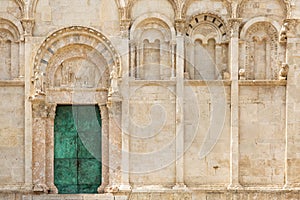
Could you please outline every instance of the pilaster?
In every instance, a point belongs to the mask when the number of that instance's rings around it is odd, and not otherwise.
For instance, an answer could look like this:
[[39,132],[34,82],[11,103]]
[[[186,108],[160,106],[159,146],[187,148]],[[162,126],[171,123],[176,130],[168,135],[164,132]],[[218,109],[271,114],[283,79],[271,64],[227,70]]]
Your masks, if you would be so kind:
[[287,41],[286,62],[289,67],[287,78],[286,99],[286,141],[285,164],[285,189],[291,189],[300,188],[300,177],[299,173],[298,173],[300,169],[299,165],[300,161],[300,156],[296,150],[299,149],[300,134],[299,136],[300,123],[299,118],[300,120],[300,100],[299,96],[300,90],[300,53],[300,33],[296,31],[300,29],[300,20],[292,19],[288,19],[283,22],[285,26],[287,33],[286,31]]
[[183,30],[184,24],[182,20],[176,22],[177,35],[176,42],[177,43],[176,50],[176,137],[176,184],[173,189],[185,188],[184,179],[184,156],[183,158],[184,150],[184,104],[183,100],[184,94],[184,41]]
[[238,65],[239,57],[239,27],[242,19],[236,18],[229,19],[230,32],[229,55],[229,63],[231,75],[231,82],[232,80],[231,87],[231,131],[230,154],[230,184],[228,187],[229,189],[233,189],[241,187],[239,183],[239,92],[238,77],[238,73],[239,63]]
[[122,184],[122,170],[121,172],[122,166],[122,133],[121,124],[122,112],[121,114],[122,108],[122,102],[120,97],[118,96],[111,96],[108,100],[107,107],[108,105],[109,126],[108,149],[109,159],[108,163],[109,169],[109,183],[107,187],[105,188],[105,192],[113,193],[118,192],[120,191],[120,187]]

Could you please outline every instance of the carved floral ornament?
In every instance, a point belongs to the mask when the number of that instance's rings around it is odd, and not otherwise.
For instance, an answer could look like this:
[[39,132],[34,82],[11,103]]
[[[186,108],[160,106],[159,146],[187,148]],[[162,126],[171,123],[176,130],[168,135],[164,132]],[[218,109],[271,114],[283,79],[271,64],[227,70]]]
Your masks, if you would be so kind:
[[63,47],[76,44],[80,44],[88,46],[97,52],[102,55],[105,60],[106,64],[109,69],[109,71],[113,71],[113,66],[115,66],[115,70],[119,79],[121,76],[121,67],[120,58],[115,49],[107,37],[102,34],[94,29],[77,26],[65,28],[55,32],[48,37],[43,43],[39,49],[35,58],[33,75],[32,80],[34,88],[34,96],[45,95],[45,92],[47,77],[48,76],[47,71],[49,67],[49,63],[51,58],[58,53],[59,50]]

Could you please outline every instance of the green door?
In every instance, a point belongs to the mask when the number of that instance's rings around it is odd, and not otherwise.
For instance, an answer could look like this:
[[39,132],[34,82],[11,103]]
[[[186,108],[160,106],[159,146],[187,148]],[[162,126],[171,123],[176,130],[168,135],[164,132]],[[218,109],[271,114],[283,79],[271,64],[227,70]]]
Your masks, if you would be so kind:
[[101,183],[101,118],[98,106],[72,105],[62,105],[58,106],[57,105],[54,129],[55,138],[54,153],[54,181],[59,193],[63,194],[86,193],[97,193],[97,189]]

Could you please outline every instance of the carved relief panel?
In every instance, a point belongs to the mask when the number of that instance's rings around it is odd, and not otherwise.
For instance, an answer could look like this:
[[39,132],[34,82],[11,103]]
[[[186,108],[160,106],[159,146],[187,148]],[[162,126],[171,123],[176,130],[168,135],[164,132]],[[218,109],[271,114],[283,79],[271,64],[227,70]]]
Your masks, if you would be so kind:
[[247,79],[254,80],[277,79],[279,67],[280,57],[278,38],[278,34],[276,29],[271,23],[265,22],[259,22],[254,24],[247,30],[246,37],[244,42],[241,47],[241,51],[246,53],[241,54],[240,62],[241,64],[240,68],[245,70],[245,78]]
[[188,40],[186,44],[186,55],[187,55],[185,71],[185,78],[189,79],[202,80],[211,80],[224,79],[229,78],[226,76],[227,70],[227,56],[228,48],[226,27],[224,22],[220,17],[210,14],[201,14],[195,16],[190,20],[186,34],[188,36]]
[[112,71],[114,65],[116,73],[116,79],[119,79],[121,75],[121,70],[119,57],[116,52],[111,43],[105,36],[95,30],[83,27],[75,26],[57,31],[46,39],[36,55],[34,69],[32,73],[32,78],[33,86],[32,88],[33,98],[46,94],[46,89],[56,89],[60,88],[63,90],[66,88],[96,88],[109,89],[110,85],[109,80],[110,71]]
[[60,64],[55,74],[55,78],[54,83],[56,87],[75,87],[88,88],[92,88],[96,87],[99,79],[99,71],[95,64],[89,61],[82,58],[73,58],[75,59],[71,59],[67,60]]

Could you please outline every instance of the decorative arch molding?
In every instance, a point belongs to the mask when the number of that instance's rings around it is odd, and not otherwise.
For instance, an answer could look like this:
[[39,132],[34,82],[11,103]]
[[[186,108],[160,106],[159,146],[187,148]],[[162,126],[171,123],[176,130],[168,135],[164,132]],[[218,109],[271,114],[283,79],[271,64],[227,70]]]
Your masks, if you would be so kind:
[[187,40],[186,45],[186,56],[185,79],[204,80],[215,80],[228,79],[228,34],[227,21],[220,16],[214,13],[206,13],[193,14],[187,22],[186,31]]
[[157,22],[159,22],[164,24],[166,24],[162,26],[168,25],[167,26],[169,27],[166,27],[170,30],[171,36],[171,40],[175,40],[176,38],[176,32],[172,22],[165,16],[161,14],[157,13],[153,13],[149,14],[146,14],[139,17],[134,21],[131,27],[130,32],[130,39],[133,40],[134,34],[140,26],[142,23],[147,22],[145,21],[149,19],[153,19]]
[[44,94],[45,92],[45,80],[47,80],[49,71],[48,71],[50,59],[62,48],[70,45],[79,44],[83,45],[88,46],[95,52],[103,56],[105,63],[111,73],[114,69],[118,77],[121,77],[121,67],[120,58],[116,50],[113,46],[109,39],[101,33],[96,30],[90,28],[78,26],[74,26],[59,30],[53,33],[48,37],[44,41],[38,50],[35,57],[34,66],[34,85],[35,95]]
[[278,33],[280,32],[281,28],[280,24],[278,22],[266,17],[257,17],[252,19],[251,19],[248,21],[247,22],[242,28],[241,32],[240,33],[240,37],[243,38],[241,39],[246,38],[247,30],[254,24],[260,22],[267,22],[273,25],[276,29]]
[[[292,11],[291,8],[291,1],[289,0],[278,0],[280,4],[284,11],[285,15],[284,17],[287,18],[291,18]],[[242,8],[248,0],[242,0],[241,3],[238,4],[237,9],[237,16],[240,17],[241,17],[242,13],[241,13]]]
[[[216,42],[219,43],[226,40],[227,38],[227,31],[228,33],[227,26],[227,21],[221,16],[215,13],[210,13],[206,12],[204,13],[199,13],[194,15],[188,20],[188,24],[186,30],[186,36],[192,36],[197,28],[202,25],[207,25],[211,27],[217,32],[219,33],[217,37],[216,38]],[[209,35],[212,33],[206,33]]]
[[24,0],[14,0],[17,4],[19,7],[20,8],[22,17],[24,17],[26,15],[25,10],[25,4]]
[[35,13],[37,5],[37,4],[39,0],[30,0],[28,6],[28,16],[29,18],[33,18],[34,20],[35,16]]
[[[195,0],[186,0],[182,5],[181,7],[180,14],[182,18],[186,18],[186,14],[189,7],[194,1],[195,3]],[[231,4],[229,0],[224,0],[226,1],[223,1],[224,6],[225,6],[229,16],[231,16],[232,11],[231,6]]]
[[280,63],[284,61],[284,50],[280,46],[278,38],[279,38],[280,25],[275,21],[269,19],[265,17],[259,17],[251,20],[246,23],[243,27],[240,35],[241,41],[241,52],[239,60],[240,67],[245,73],[241,78],[251,80],[274,80],[278,79],[278,74],[280,67]]
[[0,16],[0,28],[3,28],[10,31],[14,37],[14,41],[23,41],[24,39],[24,33],[21,22],[18,19],[11,15],[7,13],[1,13]]
[[[130,19],[131,17],[131,15],[132,9],[135,3],[139,1],[140,0],[128,0],[127,9],[128,7],[127,11],[128,12],[127,15]],[[179,13],[180,8],[176,0],[167,0],[172,6],[175,14],[176,16],[178,12]]]

